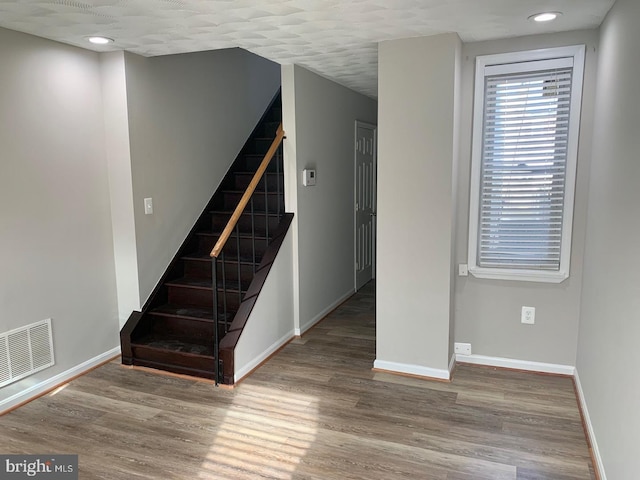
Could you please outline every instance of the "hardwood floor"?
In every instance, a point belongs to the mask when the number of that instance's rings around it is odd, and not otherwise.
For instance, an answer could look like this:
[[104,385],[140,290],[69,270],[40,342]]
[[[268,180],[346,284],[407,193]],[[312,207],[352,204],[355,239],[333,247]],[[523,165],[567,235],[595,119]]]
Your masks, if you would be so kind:
[[571,379],[469,366],[458,366],[452,383],[433,382],[371,371],[375,350],[374,287],[370,284],[303,337],[293,341],[233,390],[217,389],[210,384],[125,369],[114,361],[71,382],[65,388],[36,400],[0,418],[0,453],[79,453],[80,479],[385,479],[489,480],[595,479]]

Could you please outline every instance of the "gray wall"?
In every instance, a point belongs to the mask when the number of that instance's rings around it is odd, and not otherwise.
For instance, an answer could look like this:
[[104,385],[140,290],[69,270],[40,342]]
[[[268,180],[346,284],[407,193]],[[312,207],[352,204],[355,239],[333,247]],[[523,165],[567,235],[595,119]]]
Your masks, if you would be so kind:
[[[240,49],[214,51],[152,58],[125,54],[132,178],[139,281],[140,302],[144,303],[269,103],[280,84],[280,66]],[[144,215],[143,200],[147,197],[153,197],[154,215]]]
[[428,368],[446,372],[450,358],[451,282],[451,264],[455,198],[454,177],[457,147],[458,110],[456,97],[461,43],[456,33],[384,42],[379,45],[379,86],[377,288],[377,340],[376,367],[385,368],[384,362],[416,366],[420,369],[409,372],[429,374]]
[[[570,278],[559,284],[555,284],[479,279],[472,276],[457,278],[455,296],[456,314],[455,341],[471,343],[474,354],[575,366],[579,317],[588,186],[597,54],[598,32],[594,30],[535,36],[487,42],[465,44],[463,48],[462,105],[460,147],[459,191],[457,217],[457,247],[455,253],[456,263],[467,263],[470,167],[471,163],[471,137],[475,58],[480,55],[580,44],[587,45],[573,230]],[[536,307],[536,325],[526,325],[519,323],[522,305]]]
[[100,66],[97,54],[0,28],[0,146],[0,332],[52,317],[56,362],[55,366],[0,390],[0,401],[116,347],[119,343],[112,234],[100,78]]
[[637,211],[640,204],[640,134],[640,97],[638,89],[640,74],[638,51],[640,44],[640,4],[635,0],[618,0],[601,28],[600,52],[589,201],[577,369],[607,475],[612,480],[637,478],[640,467],[638,448],[640,444],[640,378],[638,374],[640,327],[640,218]]
[[[293,225],[294,232],[294,270],[296,317],[296,328],[303,331],[321,318],[342,299],[354,290],[354,168],[355,119],[375,124],[377,105],[375,101],[317,75],[299,66],[284,66],[283,71],[283,105],[284,125],[287,136],[285,143],[285,161],[287,196],[287,208],[296,214]],[[317,185],[309,187],[302,186],[301,176],[304,168],[316,168]]]

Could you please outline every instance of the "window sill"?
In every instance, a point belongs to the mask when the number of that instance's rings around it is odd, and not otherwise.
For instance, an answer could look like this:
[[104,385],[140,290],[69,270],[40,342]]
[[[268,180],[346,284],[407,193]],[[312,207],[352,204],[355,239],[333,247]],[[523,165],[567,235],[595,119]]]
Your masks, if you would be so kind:
[[476,267],[470,267],[468,272],[477,278],[499,280],[524,281],[546,283],[561,283],[569,277],[568,271],[537,271],[510,269],[500,269]]

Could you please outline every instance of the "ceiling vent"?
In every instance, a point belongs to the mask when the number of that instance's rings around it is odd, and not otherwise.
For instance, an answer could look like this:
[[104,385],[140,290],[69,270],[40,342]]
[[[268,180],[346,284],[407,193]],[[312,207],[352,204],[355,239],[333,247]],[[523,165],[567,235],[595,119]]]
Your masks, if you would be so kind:
[[0,388],[53,365],[54,361],[51,318],[0,334]]

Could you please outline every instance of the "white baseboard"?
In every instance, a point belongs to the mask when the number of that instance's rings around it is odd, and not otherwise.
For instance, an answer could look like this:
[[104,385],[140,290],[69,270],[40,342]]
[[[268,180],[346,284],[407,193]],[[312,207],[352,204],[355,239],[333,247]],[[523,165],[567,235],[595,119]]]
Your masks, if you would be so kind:
[[121,353],[120,346],[118,346],[54,376],[0,401],[0,415],[23,403],[27,402],[66,382],[107,361]]
[[323,319],[332,311],[349,298],[355,293],[355,289],[351,289],[345,294],[323,310],[304,325],[294,329],[294,333],[296,336],[300,336],[316,324]]
[[443,369],[436,369],[417,365],[392,362],[380,360],[375,360],[373,369],[387,371],[393,373],[399,373],[444,380],[450,380],[450,371]]
[[460,363],[464,363],[522,370],[536,372],[573,376],[575,373],[575,367],[570,365],[554,364],[521,360],[499,357],[494,357],[474,354],[470,355],[466,355],[456,354],[456,361]]
[[593,455],[599,475],[600,480],[607,480],[606,474],[596,439],[595,434],[590,418],[583,390],[582,388],[577,370],[575,370],[574,379],[579,403],[582,411],[583,417],[592,451]]
[[257,356],[255,357],[248,363],[239,369],[234,374],[234,383],[238,382],[263,362],[270,356],[294,337],[294,331],[290,331]]

